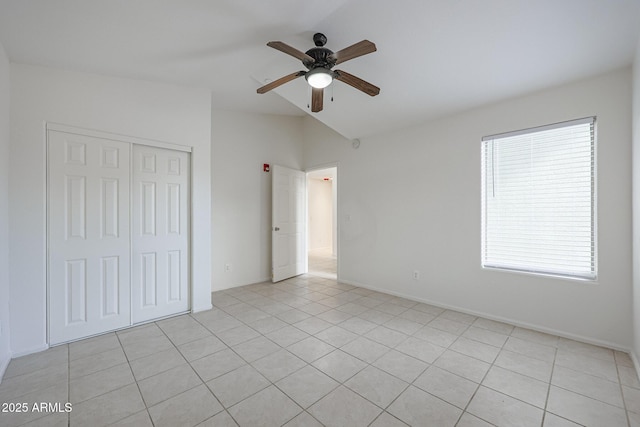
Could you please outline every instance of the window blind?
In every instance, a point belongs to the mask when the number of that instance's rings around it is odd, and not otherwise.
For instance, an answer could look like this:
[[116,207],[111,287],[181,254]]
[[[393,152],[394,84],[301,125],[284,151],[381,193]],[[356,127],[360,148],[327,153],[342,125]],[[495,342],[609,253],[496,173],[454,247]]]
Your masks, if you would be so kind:
[[595,117],[590,117],[573,121],[486,137],[482,141],[482,266],[488,267],[589,279],[596,279],[595,183]]

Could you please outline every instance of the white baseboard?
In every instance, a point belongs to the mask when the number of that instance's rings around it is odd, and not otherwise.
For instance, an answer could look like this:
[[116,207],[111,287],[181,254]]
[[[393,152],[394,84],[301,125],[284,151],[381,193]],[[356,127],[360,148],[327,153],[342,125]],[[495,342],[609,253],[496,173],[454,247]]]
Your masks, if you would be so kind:
[[213,306],[212,304],[207,304],[209,305],[198,307],[194,307],[192,310],[193,313],[196,313],[204,311],[210,310],[214,307]]
[[42,345],[28,349],[17,352],[12,353],[12,358],[16,358],[31,354],[40,352],[48,349],[51,347],[46,343],[42,344]]
[[[353,281],[345,280],[339,280],[343,283],[364,288],[383,293],[396,296],[446,309],[454,310],[460,312],[492,320],[510,324],[516,326],[566,338],[586,343],[604,347],[625,352],[632,354],[632,350],[616,343],[595,339],[550,328],[517,320],[493,315],[489,313],[471,310],[456,306],[417,297],[399,292],[391,291],[387,289],[377,288]],[[636,366],[636,372],[640,372],[638,369],[637,359],[633,361]]]

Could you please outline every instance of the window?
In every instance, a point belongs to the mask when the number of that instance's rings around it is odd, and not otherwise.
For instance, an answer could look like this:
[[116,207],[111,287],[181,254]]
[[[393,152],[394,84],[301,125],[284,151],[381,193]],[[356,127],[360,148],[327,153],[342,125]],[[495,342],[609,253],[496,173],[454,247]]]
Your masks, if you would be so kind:
[[596,278],[595,187],[595,117],[582,119],[525,130],[484,137],[482,144],[482,266],[486,267],[554,275],[592,280]]

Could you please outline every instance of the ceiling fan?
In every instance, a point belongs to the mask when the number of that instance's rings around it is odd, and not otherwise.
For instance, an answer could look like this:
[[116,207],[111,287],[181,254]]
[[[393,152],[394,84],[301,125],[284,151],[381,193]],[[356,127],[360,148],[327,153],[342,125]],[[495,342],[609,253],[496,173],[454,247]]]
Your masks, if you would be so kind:
[[347,61],[376,51],[376,45],[366,39],[336,52],[324,47],[327,41],[326,36],[320,33],[316,33],[313,38],[316,47],[311,49],[304,53],[280,41],[271,41],[266,45],[299,59],[309,71],[298,71],[280,78],[257,89],[257,93],[262,94],[304,75],[312,89],[311,112],[320,112],[323,108],[323,102],[324,88],[331,84],[334,79],[341,81],[371,96],[378,95],[380,91],[378,87],[342,70],[331,70],[334,66]]

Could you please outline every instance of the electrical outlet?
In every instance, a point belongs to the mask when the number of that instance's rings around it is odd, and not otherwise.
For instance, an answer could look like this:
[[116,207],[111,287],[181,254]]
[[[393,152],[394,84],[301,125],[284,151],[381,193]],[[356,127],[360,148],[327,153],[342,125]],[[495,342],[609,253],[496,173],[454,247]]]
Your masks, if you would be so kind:
[[413,279],[415,280],[419,280],[420,278],[420,272],[418,270],[414,270],[413,275]]
[[231,271],[231,264],[227,263],[226,263],[224,267],[225,271],[227,272]]

